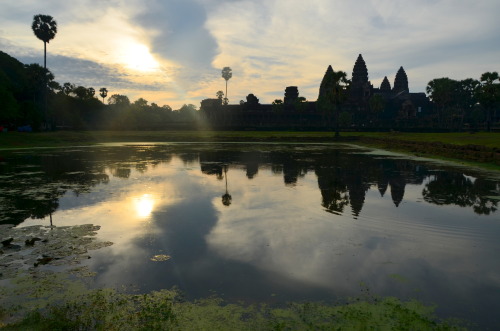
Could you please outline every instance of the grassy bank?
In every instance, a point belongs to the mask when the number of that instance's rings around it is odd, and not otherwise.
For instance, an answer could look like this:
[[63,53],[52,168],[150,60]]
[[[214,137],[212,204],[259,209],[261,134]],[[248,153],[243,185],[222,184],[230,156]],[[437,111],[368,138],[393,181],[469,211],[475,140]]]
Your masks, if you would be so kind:
[[[0,149],[42,147],[55,147],[81,145],[89,145],[110,142],[299,142],[334,142],[333,133],[327,132],[252,131],[63,131],[59,132],[26,133],[10,132],[0,134]],[[386,149],[399,151],[421,156],[436,157],[479,163],[493,167],[500,167],[500,133],[411,133],[389,132],[349,132],[342,133],[342,137],[336,141],[353,143]]]

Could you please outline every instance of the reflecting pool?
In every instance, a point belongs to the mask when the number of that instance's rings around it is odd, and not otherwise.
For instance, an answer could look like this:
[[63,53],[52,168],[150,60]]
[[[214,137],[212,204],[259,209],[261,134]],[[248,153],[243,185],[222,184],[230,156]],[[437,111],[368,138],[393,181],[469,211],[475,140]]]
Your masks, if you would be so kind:
[[335,302],[368,291],[374,295],[393,296],[403,299],[415,298],[426,304],[436,304],[439,316],[466,318],[485,328],[500,325],[498,314],[500,310],[500,210],[500,181],[498,175],[447,164],[406,158],[399,155],[344,145],[298,144],[196,144],[130,145],[116,144],[85,148],[28,150],[0,153],[0,223],[10,223],[22,227],[38,224],[60,226],[86,224],[100,225],[99,237],[114,244],[94,252],[86,263],[96,273],[95,286],[127,286],[141,292],[177,286],[190,298],[204,297],[215,294],[229,301],[261,302],[316,301]]

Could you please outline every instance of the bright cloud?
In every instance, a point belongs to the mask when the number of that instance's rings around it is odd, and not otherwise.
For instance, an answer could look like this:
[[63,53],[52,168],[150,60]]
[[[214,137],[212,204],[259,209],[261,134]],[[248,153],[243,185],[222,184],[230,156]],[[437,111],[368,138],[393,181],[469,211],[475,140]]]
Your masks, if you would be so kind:
[[52,15],[57,21],[59,32],[48,48],[48,64],[58,81],[97,87],[106,86],[111,93],[127,94],[133,100],[143,96],[150,101],[178,108],[184,103],[198,104],[202,99],[215,96],[216,91],[226,89],[220,72],[222,67],[229,66],[233,69],[233,78],[229,81],[228,96],[233,104],[252,92],[265,103],[282,97],[286,86],[297,85],[302,96],[310,100],[316,100],[320,81],[328,65],[351,74],[355,59],[360,52],[366,61],[371,82],[377,87],[386,75],[392,81],[398,68],[403,65],[408,75],[410,90],[422,92],[430,79],[446,76],[457,79],[478,78],[484,71],[499,71],[500,46],[499,21],[500,3],[495,0],[468,1],[462,0],[428,0],[416,2],[397,0],[372,0],[360,2],[313,0],[306,2],[295,0],[185,0],[159,1],[89,0],[80,2],[19,0],[2,2],[0,37],[0,49],[26,62],[42,62],[42,44],[33,34],[30,27],[33,15],[40,13]]

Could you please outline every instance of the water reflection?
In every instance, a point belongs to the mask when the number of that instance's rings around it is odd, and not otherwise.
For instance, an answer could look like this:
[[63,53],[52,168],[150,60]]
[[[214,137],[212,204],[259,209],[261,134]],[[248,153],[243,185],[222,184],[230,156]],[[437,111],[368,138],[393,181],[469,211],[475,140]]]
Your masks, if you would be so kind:
[[[336,214],[343,214],[348,207],[354,219],[362,214],[366,196],[371,187],[376,187],[383,198],[388,190],[394,206],[398,207],[404,201],[406,185],[421,185],[425,182],[422,192],[423,200],[431,204],[442,205],[453,205],[473,209],[475,213],[488,215],[498,210],[498,182],[481,178],[455,171],[429,169],[426,165],[400,159],[377,158],[359,153],[346,153],[346,150],[313,148],[314,149],[289,148],[267,151],[213,148],[206,150],[189,152],[189,148],[185,146],[183,152],[172,146],[138,146],[72,150],[35,154],[24,152],[6,156],[0,167],[2,189],[0,195],[2,206],[0,213],[0,221],[18,224],[28,217],[42,219],[58,210],[59,199],[69,191],[77,196],[89,192],[97,185],[109,183],[110,176],[122,179],[129,179],[133,171],[143,174],[161,164],[169,164],[174,156],[179,158],[185,167],[199,166],[202,173],[225,181],[226,190],[222,197],[222,203],[227,206],[231,204],[232,198],[227,189],[227,172],[230,167],[244,169],[247,179],[252,180],[258,176],[260,168],[269,168],[273,174],[282,176],[284,185],[294,187],[300,179],[310,172],[314,172],[321,195],[321,205],[325,211]],[[137,212],[140,217],[147,217],[152,211],[154,202],[146,194],[136,197]]]
[[500,288],[498,256],[500,225],[497,217],[499,181],[487,178],[478,173],[397,158],[373,156],[351,147],[313,145],[284,146],[264,145],[167,145],[163,146],[123,146],[47,151],[38,153],[22,152],[5,155],[0,167],[0,222],[27,225],[47,221],[52,214],[56,225],[92,223],[102,225],[99,235],[116,244],[92,255],[88,262],[97,273],[96,285],[134,284],[144,291],[178,286],[192,297],[209,295],[212,290],[231,299],[270,301],[303,300],[329,300],[338,296],[359,294],[359,282],[365,282],[377,294],[419,298],[428,303],[437,303],[444,315],[473,316],[476,320],[495,321],[490,312],[500,309],[496,294]]
[[223,169],[224,169],[225,187],[225,193],[222,197],[222,201],[223,205],[228,206],[230,205],[232,201],[232,197],[228,192],[228,185],[227,174],[227,170],[228,166],[226,165],[225,164]]

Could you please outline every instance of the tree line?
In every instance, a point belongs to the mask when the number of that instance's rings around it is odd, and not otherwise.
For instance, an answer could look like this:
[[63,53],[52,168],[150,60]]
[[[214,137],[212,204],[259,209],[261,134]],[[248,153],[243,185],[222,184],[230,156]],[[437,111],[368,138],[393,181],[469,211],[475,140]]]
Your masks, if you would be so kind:
[[42,129],[68,128],[75,129],[160,129],[171,126],[181,126],[186,123],[191,123],[196,119],[197,113],[196,105],[186,104],[176,111],[167,105],[160,106],[155,103],[150,103],[142,97],[133,102],[125,95],[116,93],[109,96],[107,88],[100,88],[98,92],[92,87],[79,86],[68,82],[61,84],[56,81],[54,75],[47,69],[37,64],[24,64],[0,50],[0,126],[12,129],[28,126],[35,130]]

